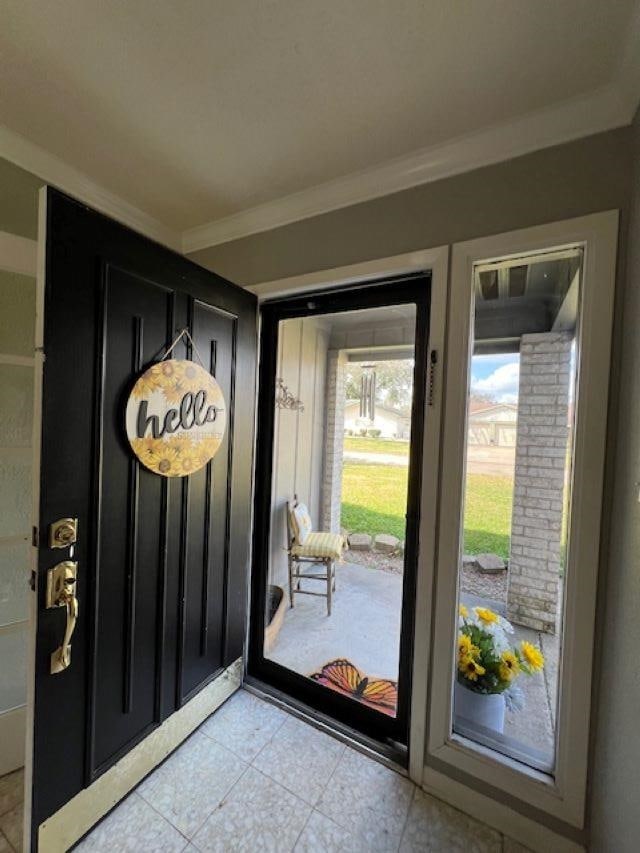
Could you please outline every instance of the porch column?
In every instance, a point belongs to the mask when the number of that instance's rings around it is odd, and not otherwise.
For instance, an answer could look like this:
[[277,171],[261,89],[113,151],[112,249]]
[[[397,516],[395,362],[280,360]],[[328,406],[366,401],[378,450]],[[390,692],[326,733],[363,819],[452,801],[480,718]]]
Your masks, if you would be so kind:
[[566,459],[569,440],[569,395],[572,334],[567,332],[550,332],[521,336],[519,394],[510,555],[507,600],[508,617],[515,623],[548,633],[555,633],[557,629],[559,582]]
[[344,432],[345,384],[345,369],[347,361],[345,354],[339,350],[329,350],[327,356],[325,439],[321,505],[321,516],[322,530],[339,533],[341,525],[341,498]]

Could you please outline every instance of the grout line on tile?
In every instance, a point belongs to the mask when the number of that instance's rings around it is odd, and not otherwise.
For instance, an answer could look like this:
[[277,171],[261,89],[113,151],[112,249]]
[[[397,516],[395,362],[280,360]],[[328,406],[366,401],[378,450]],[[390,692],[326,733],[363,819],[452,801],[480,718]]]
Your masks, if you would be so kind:
[[139,794],[136,787],[128,796],[122,800],[120,802],[114,811],[127,799],[133,795],[135,795],[147,805],[160,817],[181,835],[186,840],[187,844],[183,850],[186,849],[191,840],[165,815],[158,810],[153,803],[147,800],[140,792]]
[[298,834],[294,843],[291,848],[293,852],[311,816],[315,810],[315,807],[303,800],[297,795],[290,791],[278,782],[265,774],[258,768],[252,768],[258,773],[267,781],[275,785],[287,794],[287,795],[295,797],[304,807],[309,808],[309,813],[302,828]]
[[[285,716],[280,722],[275,730],[273,731],[271,735],[249,763],[252,767],[255,761],[261,753],[267,746],[271,744],[276,734],[278,734],[287,722],[287,716]],[[264,700],[260,700],[261,702]]]
[[312,808],[312,812],[316,810],[325,817],[328,817],[317,808],[322,799],[324,794],[335,774],[346,752],[347,748],[345,744],[342,744],[342,749],[337,759],[333,769],[326,782],[320,794]]
[[[171,826],[183,837],[188,841],[190,840],[185,834],[185,833],[176,826],[173,823],[169,818],[158,810],[153,803],[146,799],[142,794],[138,793],[137,789],[135,789],[128,795],[129,797],[134,794],[153,810],[158,815],[167,823]],[[124,799],[123,798],[119,805],[123,803]]]
[[9,849],[15,853],[16,853],[15,849],[7,837],[1,829],[0,831],[0,838],[4,839],[5,842]]
[[[204,721],[198,730],[212,741],[230,751],[235,756],[244,762],[251,766],[260,753],[273,739],[287,721],[286,717],[281,720],[277,727],[253,758],[249,761],[243,756],[235,752],[231,747],[219,740],[214,736],[203,730],[205,723],[217,714],[219,710],[216,710]],[[253,697],[261,703],[270,707],[274,707],[258,697]],[[248,693],[249,696],[253,696],[253,694]]]
[[292,853],[296,848],[300,839],[306,828],[315,810],[313,806],[305,822],[297,836],[291,848]]
[[250,766],[255,766],[255,762],[261,754],[272,742],[275,736],[284,726],[288,720],[287,717],[280,722],[277,729],[273,732],[271,736],[262,746],[253,758],[249,761]]
[[191,843],[193,843],[192,839],[198,834],[204,825],[214,813],[222,804],[231,793],[237,784],[241,781],[248,771],[251,766],[248,764],[237,779],[232,783],[218,802],[194,831],[192,835]]
[[412,807],[417,797],[418,786],[412,782],[413,790],[409,803],[405,817],[401,833],[400,832],[398,844],[396,850],[399,851],[401,847],[408,824]]

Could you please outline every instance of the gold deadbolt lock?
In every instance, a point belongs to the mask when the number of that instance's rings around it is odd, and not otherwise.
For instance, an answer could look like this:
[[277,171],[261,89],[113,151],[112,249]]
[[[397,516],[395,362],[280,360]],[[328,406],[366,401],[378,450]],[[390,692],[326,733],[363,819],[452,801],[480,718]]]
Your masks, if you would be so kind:
[[47,571],[46,608],[53,608],[66,607],[66,625],[62,645],[51,654],[50,673],[55,674],[61,672],[70,666],[71,658],[71,639],[75,628],[78,615],[78,601],[76,595],[77,572],[78,564],[74,561],[63,561]]
[[77,539],[78,518],[61,518],[51,524],[49,528],[49,548],[66,548],[76,543]]

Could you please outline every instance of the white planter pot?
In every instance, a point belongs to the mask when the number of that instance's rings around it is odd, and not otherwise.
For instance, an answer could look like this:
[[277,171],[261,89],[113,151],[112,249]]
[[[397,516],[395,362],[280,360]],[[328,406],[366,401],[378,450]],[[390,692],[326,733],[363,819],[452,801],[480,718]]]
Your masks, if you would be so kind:
[[505,706],[503,694],[481,694],[468,689],[456,682],[454,690],[454,714],[467,722],[490,729],[502,734],[504,730]]

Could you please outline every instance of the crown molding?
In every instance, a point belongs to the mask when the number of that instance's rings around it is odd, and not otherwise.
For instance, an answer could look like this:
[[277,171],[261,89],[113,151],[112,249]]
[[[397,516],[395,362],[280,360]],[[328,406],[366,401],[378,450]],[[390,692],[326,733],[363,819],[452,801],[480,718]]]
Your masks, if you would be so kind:
[[633,120],[640,98],[640,10],[638,6],[630,23],[614,82],[595,91],[449,141],[422,149],[378,165],[192,228],[180,233],[102,186],[81,171],[5,126],[0,125],[0,156],[92,207],[159,243],[187,254],[432,182],[628,124]]
[[0,156],[40,178],[46,183],[55,187],[140,233],[168,247],[180,251],[181,245],[181,235],[130,203],[101,186],[79,170],[3,125],[0,125]]
[[[493,164],[593,134],[629,124],[635,110],[638,90],[631,87],[623,92],[616,83],[590,93],[450,141],[422,149],[372,168],[307,189],[185,231],[182,240],[182,250],[186,254],[377,198],[413,187]],[[640,67],[637,51],[629,51],[629,62]]]

